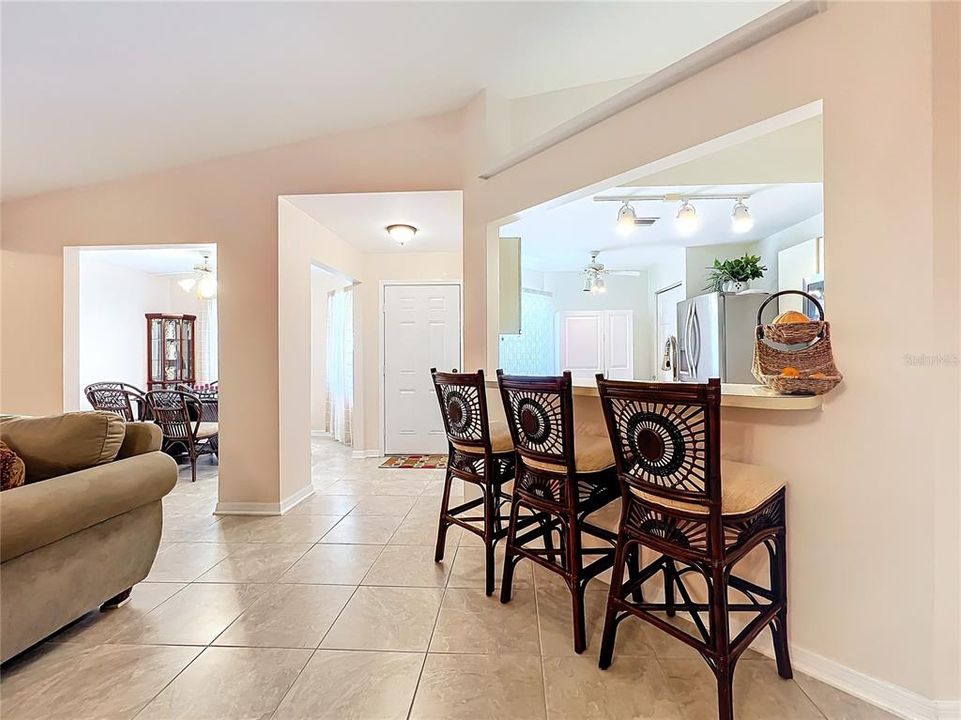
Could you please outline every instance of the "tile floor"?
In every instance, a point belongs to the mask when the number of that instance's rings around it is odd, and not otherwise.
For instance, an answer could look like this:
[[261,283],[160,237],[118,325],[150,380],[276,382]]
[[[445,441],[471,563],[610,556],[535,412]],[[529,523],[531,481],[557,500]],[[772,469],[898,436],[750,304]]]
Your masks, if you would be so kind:
[[[516,575],[514,600],[505,606],[483,594],[483,552],[474,536],[451,530],[444,563],[434,564],[432,547],[443,474],[437,470],[378,469],[379,460],[353,460],[336,442],[315,440],[314,479],[317,494],[282,518],[215,517],[216,467],[202,460],[199,482],[189,483],[189,470],[166,500],[163,543],[149,578],[134,589],[131,604],[109,613],[92,612],[3,668],[0,696],[3,720],[37,719],[52,720],[271,718],[279,720],[471,719],[497,718],[710,720],[715,717],[713,678],[703,660],[684,645],[636,620],[621,625],[614,665],[603,673],[596,665],[606,586],[598,583],[588,595],[589,649],[582,657],[572,652],[567,588],[549,573],[521,564]],[[739,663],[735,686],[738,720],[888,720],[893,717],[806,676],[781,681],[769,659],[752,653]]]

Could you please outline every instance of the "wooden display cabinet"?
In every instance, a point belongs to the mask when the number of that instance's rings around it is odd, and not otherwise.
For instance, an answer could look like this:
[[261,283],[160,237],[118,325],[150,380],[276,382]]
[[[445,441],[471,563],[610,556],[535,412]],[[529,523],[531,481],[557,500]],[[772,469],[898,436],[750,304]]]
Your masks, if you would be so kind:
[[157,313],[147,313],[146,317],[147,327],[147,390],[173,389],[182,384],[192,385],[195,381],[195,331],[196,315],[172,315]]

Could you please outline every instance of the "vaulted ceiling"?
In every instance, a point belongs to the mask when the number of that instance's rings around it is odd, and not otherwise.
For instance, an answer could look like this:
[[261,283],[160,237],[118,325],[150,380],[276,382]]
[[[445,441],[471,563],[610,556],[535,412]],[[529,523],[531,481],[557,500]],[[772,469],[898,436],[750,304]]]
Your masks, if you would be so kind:
[[755,2],[8,2],[2,3],[2,176],[4,196],[10,197],[96,182],[295,141],[345,129],[373,126],[457,109],[483,88],[512,99],[656,71],[778,5],[778,0]]

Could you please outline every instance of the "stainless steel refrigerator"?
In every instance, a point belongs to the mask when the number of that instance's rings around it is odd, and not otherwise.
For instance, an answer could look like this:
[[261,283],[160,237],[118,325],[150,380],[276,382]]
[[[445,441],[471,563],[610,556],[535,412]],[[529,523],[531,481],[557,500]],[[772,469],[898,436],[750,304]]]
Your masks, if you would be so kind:
[[[689,382],[706,382],[707,378],[718,377],[725,383],[756,383],[751,371],[757,314],[760,305],[769,297],[769,293],[708,293],[677,303],[677,311],[679,380]],[[776,302],[765,307],[762,323],[770,323],[776,313]]]

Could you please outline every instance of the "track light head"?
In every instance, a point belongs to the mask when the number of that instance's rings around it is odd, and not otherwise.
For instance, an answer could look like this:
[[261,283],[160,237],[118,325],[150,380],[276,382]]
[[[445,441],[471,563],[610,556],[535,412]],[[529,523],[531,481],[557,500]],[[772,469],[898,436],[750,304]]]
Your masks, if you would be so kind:
[[676,218],[678,228],[682,235],[687,235],[693,233],[698,227],[699,221],[696,210],[689,200],[684,199],[678,211]]
[[619,233],[625,235],[634,231],[637,226],[637,221],[636,214],[630,203],[625,201],[618,212],[617,219],[617,228]]
[[746,204],[739,198],[734,205],[731,216],[732,218],[732,231],[739,234],[747,232],[754,226],[754,220]]

